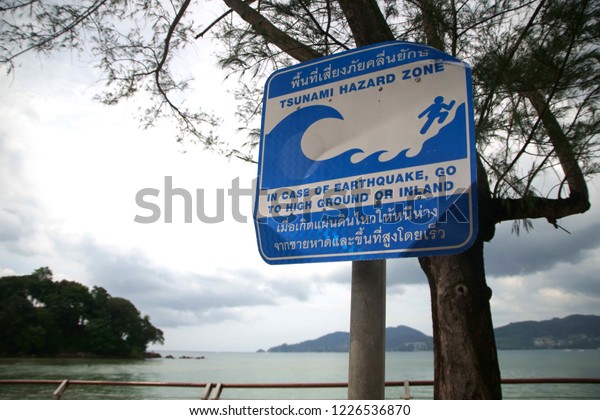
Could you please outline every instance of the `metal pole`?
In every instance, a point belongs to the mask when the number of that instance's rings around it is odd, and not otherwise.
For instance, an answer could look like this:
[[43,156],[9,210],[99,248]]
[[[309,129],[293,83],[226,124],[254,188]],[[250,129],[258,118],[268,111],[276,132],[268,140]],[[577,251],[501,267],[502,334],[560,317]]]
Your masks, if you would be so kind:
[[350,334],[348,399],[374,400],[385,399],[385,341],[386,297],[386,260],[373,260],[371,261],[353,261],[352,268]]

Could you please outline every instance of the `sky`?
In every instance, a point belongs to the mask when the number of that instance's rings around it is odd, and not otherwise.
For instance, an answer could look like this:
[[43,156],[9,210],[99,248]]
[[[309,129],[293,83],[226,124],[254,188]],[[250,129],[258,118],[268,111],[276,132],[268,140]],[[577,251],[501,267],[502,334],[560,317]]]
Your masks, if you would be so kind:
[[[268,266],[258,254],[252,216],[252,198],[243,195],[237,216],[228,191],[236,185],[249,190],[257,174],[257,165],[227,159],[195,145],[177,145],[173,126],[167,121],[143,131],[137,119],[139,102],[132,101],[109,107],[92,100],[102,87],[99,73],[84,58],[66,52],[46,57],[26,56],[13,74],[0,73],[0,276],[29,274],[38,267],[49,266],[56,280],[66,279],[104,288],[112,295],[127,298],[165,334],[165,344],[150,346],[159,351],[251,351],[312,339],[334,331],[349,331],[351,262]],[[600,180],[590,180],[592,207],[588,213],[559,221],[569,234],[540,219],[530,233],[512,234],[512,223],[499,224],[495,238],[485,248],[488,284],[493,289],[492,312],[495,327],[525,320],[543,320],[577,313],[600,315],[600,224],[598,213]],[[387,326],[406,325],[432,334],[428,284],[415,258],[387,260]],[[191,86],[190,100],[223,117],[220,138],[238,146],[246,140],[238,131],[231,85],[215,67],[209,41],[200,41],[197,50],[185,57],[187,70],[197,78]],[[137,223],[134,218],[149,214],[135,202],[137,193],[149,187],[164,192],[166,183],[191,192],[196,209],[198,193],[204,197],[202,209],[207,216],[215,215],[222,205],[224,221],[209,224],[194,218],[186,224],[182,200],[173,202],[173,221],[167,224],[161,200],[162,217],[154,223]]]

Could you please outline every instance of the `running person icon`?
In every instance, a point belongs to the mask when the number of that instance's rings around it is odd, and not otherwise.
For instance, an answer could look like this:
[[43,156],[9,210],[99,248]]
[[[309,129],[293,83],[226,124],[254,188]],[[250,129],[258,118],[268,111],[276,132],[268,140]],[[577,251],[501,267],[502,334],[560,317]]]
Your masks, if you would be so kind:
[[420,131],[420,134],[425,134],[429,129],[435,120],[437,119],[439,124],[443,123],[448,115],[448,111],[450,111],[455,104],[455,100],[453,100],[448,104],[444,104],[444,96],[438,96],[434,99],[434,103],[427,107],[418,117],[420,119],[427,115],[427,119]]

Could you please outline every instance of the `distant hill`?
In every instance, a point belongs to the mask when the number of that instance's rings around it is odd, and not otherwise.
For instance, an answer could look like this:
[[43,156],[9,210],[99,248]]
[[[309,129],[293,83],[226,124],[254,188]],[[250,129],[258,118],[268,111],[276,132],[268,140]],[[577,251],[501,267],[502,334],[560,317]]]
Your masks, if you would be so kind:
[[543,321],[527,321],[514,323],[495,329],[496,344],[499,349],[542,349],[555,348],[560,349],[564,348],[579,349],[600,348],[600,316],[590,315],[572,315],[561,319],[557,318]]
[[[577,349],[600,348],[600,316],[592,315],[572,315],[561,319],[557,318],[544,321],[528,321],[513,323],[495,329],[496,342],[498,349],[525,349],[570,348]],[[335,332],[315,339],[293,344],[284,344],[271,348],[268,352],[349,352],[350,334],[346,332]],[[386,327],[386,351],[409,351],[432,350],[433,346],[433,338],[417,330],[406,326]]]
[[[315,339],[302,342],[295,344],[284,344],[269,349],[268,352],[348,352],[350,344],[350,334],[347,332],[335,332]],[[428,350],[432,350],[432,338],[424,334],[417,330],[404,326],[386,328],[386,350],[391,351],[407,351]]]
[[312,340],[305,341],[295,344],[284,344],[269,349],[268,352],[349,352],[350,336],[348,332],[334,332]]
[[405,326],[399,326],[395,327],[390,327],[386,328],[386,351],[410,351],[433,350],[433,338],[415,329]]

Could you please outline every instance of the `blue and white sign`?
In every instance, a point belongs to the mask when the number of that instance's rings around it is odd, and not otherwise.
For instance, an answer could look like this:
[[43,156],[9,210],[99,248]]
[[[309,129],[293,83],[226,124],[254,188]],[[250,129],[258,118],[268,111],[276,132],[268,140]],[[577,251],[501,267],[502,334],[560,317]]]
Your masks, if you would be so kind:
[[404,42],[389,42],[361,48],[276,71],[267,79],[264,95],[257,189],[254,216],[259,250],[264,260],[271,264],[371,259],[456,253],[467,249],[475,239],[477,227],[475,141],[470,67],[460,60],[427,46]]

